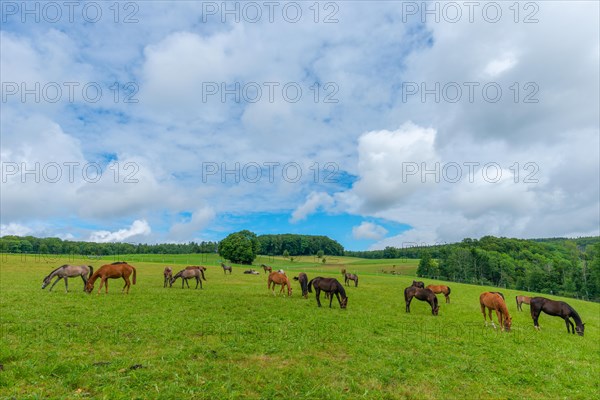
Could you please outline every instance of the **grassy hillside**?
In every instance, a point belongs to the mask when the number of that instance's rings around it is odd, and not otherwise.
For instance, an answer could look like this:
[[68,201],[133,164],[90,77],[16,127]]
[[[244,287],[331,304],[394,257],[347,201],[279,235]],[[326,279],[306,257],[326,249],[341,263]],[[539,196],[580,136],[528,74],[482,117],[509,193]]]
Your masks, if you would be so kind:
[[[304,269],[312,279],[316,274],[338,276],[341,265],[361,276],[359,288],[348,287],[349,309],[317,308],[313,294],[306,300],[300,297],[298,284],[294,281],[292,298],[274,296],[266,289],[266,276],[242,275],[242,266],[226,277],[213,258],[206,262],[183,255],[147,262],[124,257],[138,269],[138,281],[128,297],[119,293],[123,281],[110,281],[109,295],[84,295],[81,280],[72,279],[68,295],[61,281],[52,293],[40,289],[43,276],[65,260],[1,255],[0,272],[0,325],[2,329],[0,351],[0,398],[98,398],[117,399],[148,398],[257,398],[412,398],[553,398],[588,399],[597,396],[600,371],[600,304],[567,299],[587,323],[585,336],[568,335],[563,320],[545,315],[540,316],[541,332],[534,331],[528,311],[517,313],[513,290],[504,290],[513,319],[513,332],[503,333],[484,327],[477,296],[490,288],[452,283],[452,304],[441,303],[440,316],[433,317],[427,304],[414,300],[411,314],[406,314],[402,292],[414,277],[381,273],[382,269],[394,267],[409,271],[416,266],[396,260],[365,260],[343,257],[329,260],[325,266],[304,257],[291,264],[286,259],[256,260],[289,270],[288,276]],[[201,264],[209,265],[203,290],[162,287],[162,270],[165,264]],[[105,260],[71,260],[99,267]]]

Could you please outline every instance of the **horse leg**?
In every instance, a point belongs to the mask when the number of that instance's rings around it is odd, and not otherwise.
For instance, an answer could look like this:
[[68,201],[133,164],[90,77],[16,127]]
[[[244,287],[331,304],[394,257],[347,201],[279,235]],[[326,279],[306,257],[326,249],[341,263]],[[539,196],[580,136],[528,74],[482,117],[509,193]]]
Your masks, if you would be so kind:
[[68,277],[64,277],[65,285],[65,292],[68,293]]
[[[494,329],[498,329],[497,328],[492,318],[492,310],[490,307],[489,312],[489,318],[491,322]],[[498,319],[499,321],[500,319],[498,315],[498,311],[496,310],[497,315]]]
[[315,288],[316,297],[318,305],[318,307],[321,307],[320,296],[320,291],[322,291],[318,288]]
[[482,314],[483,314],[485,326],[487,327],[488,323],[487,324],[486,312],[485,305],[484,304],[480,304]]
[[449,294],[443,294],[445,295],[446,303],[450,303],[450,301]]
[[410,313],[410,306],[412,299],[412,297],[408,297],[410,298],[406,299],[406,312],[409,313]]
[[101,278],[101,280],[99,288],[97,294],[99,295],[103,286],[106,284],[106,288],[108,286],[106,281],[105,278]]
[[[575,331],[573,323],[570,320],[568,316],[567,318],[566,316],[565,321],[567,328],[568,333],[576,334],[575,333]],[[572,330],[572,332],[570,331]],[[571,330],[570,329],[571,327]]]
[[130,281],[128,277],[124,276],[123,277],[125,284],[122,290],[123,293],[127,288],[127,294],[129,293]]
[[358,285],[358,280],[355,280],[355,287],[359,286]]
[[57,278],[52,285],[49,290],[50,291],[52,291],[52,289],[56,284],[57,282],[61,280],[60,276],[59,278],[58,276]]

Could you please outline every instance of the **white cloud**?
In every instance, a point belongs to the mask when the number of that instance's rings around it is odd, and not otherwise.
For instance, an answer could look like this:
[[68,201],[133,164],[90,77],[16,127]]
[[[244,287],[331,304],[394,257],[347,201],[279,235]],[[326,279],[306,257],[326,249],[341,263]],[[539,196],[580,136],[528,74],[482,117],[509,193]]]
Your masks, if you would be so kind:
[[507,54],[502,57],[491,61],[487,64],[484,70],[485,75],[490,78],[494,78],[509,70],[515,66],[518,62],[516,58],[513,54]]
[[215,211],[209,207],[204,207],[193,212],[190,221],[174,224],[171,228],[168,235],[169,239],[182,240],[190,240],[196,232],[206,227],[216,216]]
[[296,223],[305,219],[311,214],[317,211],[320,207],[327,208],[334,204],[333,198],[326,193],[320,192],[311,192],[307,197],[305,202],[299,206],[294,210],[289,222]]
[[28,235],[32,233],[32,229],[26,226],[15,223],[10,223],[6,225],[0,225],[0,237],[9,235],[20,236],[24,236]]
[[383,238],[388,232],[385,228],[381,226],[371,222],[363,221],[361,224],[352,228],[352,233],[354,238],[359,239],[379,240]]
[[151,232],[151,228],[147,221],[143,220],[135,220],[129,228],[122,229],[113,232],[107,231],[100,231],[92,232],[89,239],[90,241],[103,243],[110,242],[120,242],[140,236],[148,236]]

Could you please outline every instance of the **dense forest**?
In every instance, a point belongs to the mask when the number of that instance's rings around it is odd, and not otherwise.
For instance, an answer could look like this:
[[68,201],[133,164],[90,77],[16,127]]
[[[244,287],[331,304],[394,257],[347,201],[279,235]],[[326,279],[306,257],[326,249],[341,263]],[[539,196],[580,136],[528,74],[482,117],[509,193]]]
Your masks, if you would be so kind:
[[[283,234],[258,236],[260,255],[315,255],[320,252],[331,257],[343,255],[366,258],[395,258],[420,259],[417,274],[422,277],[468,283],[482,284],[600,301],[600,237],[588,237],[573,239],[555,238],[526,240],[486,236],[479,239],[465,239],[459,243],[424,246],[411,246],[403,248],[387,247],[383,250],[369,251],[345,251],[341,244],[325,236]],[[209,242],[178,244],[173,243],[155,244],[102,243],[62,240],[58,238],[46,238],[5,236],[0,239],[0,252],[7,253],[101,255],[136,254],[171,254],[214,253],[218,251],[219,242]]]
[[368,252],[346,252],[345,255],[369,258],[409,258],[420,259],[417,275],[423,277],[467,283],[482,284],[600,301],[600,237],[588,237],[573,239],[555,238],[530,240],[501,238],[486,236],[479,239],[465,239],[459,243],[422,247],[395,248],[387,247],[383,250]]

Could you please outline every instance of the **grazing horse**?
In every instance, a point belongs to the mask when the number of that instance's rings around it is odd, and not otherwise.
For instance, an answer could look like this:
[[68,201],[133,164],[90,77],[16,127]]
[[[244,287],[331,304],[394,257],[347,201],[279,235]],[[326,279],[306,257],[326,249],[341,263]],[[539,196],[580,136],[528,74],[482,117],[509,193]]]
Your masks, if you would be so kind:
[[[115,279],[122,278],[125,282],[122,292],[126,289],[126,293],[128,294],[131,283],[136,284],[136,269],[125,262],[117,262],[101,266],[90,278],[87,282],[85,287],[85,291],[90,294],[93,290],[95,281],[99,278],[101,278],[101,283],[98,292],[99,295],[103,285],[105,286],[105,293],[108,293],[108,279]],[[129,277],[133,272],[133,279],[130,283]]]
[[[288,289],[288,296],[292,296],[292,288],[290,282],[288,278],[284,273],[276,272],[271,272],[268,277],[268,289],[272,291],[274,296],[275,294],[274,290],[276,285],[281,285],[281,289],[279,293],[280,295],[283,291],[286,285]],[[272,289],[270,288],[272,284]]]
[[188,279],[195,278],[196,280],[196,290],[199,284],[202,290],[202,280],[200,279],[203,271],[199,268],[187,268],[180,271],[171,278],[170,283],[170,287],[180,277],[182,281],[182,290],[184,287],[184,283],[187,284],[187,287],[190,288],[189,284]]
[[306,299],[308,296],[308,286],[307,288],[308,282],[308,278],[306,274],[301,272],[298,276],[293,278],[294,280],[299,281],[299,283],[301,287],[302,292],[302,296]]
[[356,288],[358,285],[358,276],[354,274],[349,273],[345,273],[344,276],[346,286],[347,285],[349,285],[349,281],[351,280],[354,281]]
[[413,286],[415,287],[424,289],[425,287],[424,282],[420,281],[417,281],[413,280],[412,285]]
[[221,266],[223,269],[225,275],[228,270],[231,275],[232,271],[232,267],[230,266],[228,266],[223,263],[221,263]]
[[77,266],[65,264],[55,269],[47,276],[43,279],[42,289],[48,286],[53,278],[57,276],[57,278],[52,285],[49,290],[50,292],[59,280],[64,279],[65,285],[65,290],[68,294],[68,278],[73,277],[81,276],[84,283],[84,290],[87,282],[93,273],[93,266],[84,266],[86,265]]
[[184,269],[188,270],[192,270],[196,269],[199,270],[203,280],[206,281],[206,279],[204,273],[207,269],[206,267],[202,266],[188,266]]
[[520,311],[522,311],[522,304],[524,303],[529,305],[531,300],[531,297],[526,296],[522,295],[517,295],[516,297],[517,309]]
[[[535,328],[539,330],[540,328],[538,322],[539,315],[542,311],[548,315],[560,317],[564,319],[566,324],[568,333],[573,333],[573,335],[576,331],[579,336],[583,336],[584,334],[585,325],[576,311],[568,304],[564,302],[552,300],[541,297],[533,297],[530,301],[530,310],[533,320]],[[571,317],[575,322],[576,328],[570,320]]]
[[163,272],[164,278],[164,284],[163,286],[164,288],[168,286],[173,276],[172,271],[173,271],[172,268],[167,266],[165,268]]
[[272,271],[272,267],[268,266],[264,264],[261,264],[261,266],[266,274],[267,272],[271,273]]
[[435,294],[430,289],[426,288],[421,288],[413,286],[408,286],[410,287],[405,288],[404,293],[406,305],[406,312],[410,313],[410,305],[413,297],[419,300],[423,301],[427,301],[430,305],[432,309],[432,315],[437,316],[439,312],[439,307],[437,298]]
[[511,328],[512,320],[504,300],[498,293],[489,292],[485,292],[480,295],[480,305],[486,326],[488,325],[486,317],[486,307],[489,311],[489,319],[495,329],[496,327],[492,319],[492,310],[495,310],[500,326],[504,331],[509,332]]
[[427,288],[434,292],[436,294],[443,293],[445,297],[446,301],[446,303],[450,303],[450,298],[449,298],[451,291],[450,287],[449,287],[445,285],[428,285]]
[[348,297],[346,295],[345,290],[341,283],[334,278],[329,278],[317,277],[308,282],[308,292],[312,293],[312,287],[314,286],[316,295],[316,299],[319,307],[321,307],[320,296],[320,292],[323,291],[328,295],[330,302],[329,308],[333,307],[332,306],[333,294],[337,297],[341,309],[346,309],[348,301]]

